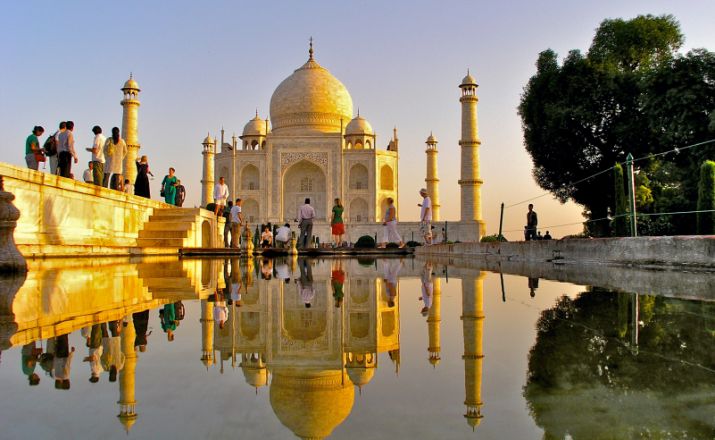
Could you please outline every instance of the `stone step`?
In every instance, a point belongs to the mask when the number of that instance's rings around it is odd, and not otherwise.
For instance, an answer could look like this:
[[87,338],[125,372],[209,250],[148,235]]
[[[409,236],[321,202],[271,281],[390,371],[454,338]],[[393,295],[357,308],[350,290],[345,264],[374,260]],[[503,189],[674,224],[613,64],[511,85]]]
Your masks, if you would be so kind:
[[141,266],[141,264],[138,268],[138,274],[141,279],[168,278],[187,278],[187,272],[181,268],[169,266],[158,267],[154,266],[147,268]]
[[139,238],[188,238],[188,230],[149,230],[145,229],[139,231]]
[[167,231],[186,231],[191,230],[194,223],[193,221],[150,221],[144,224],[144,230]]
[[178,288],[182,289],[189,288],[193,289],[193,286],[191,282],[188,278],[160,277],[154,278],[143,278],[142,281],[143,285],[151,290],[157,288],[161,289],[168,288],[176,289]]
[[184,239],[182,238],[137,238],[137,245],[140,247],[182,247]]
[[200,208],[178,208],[174,209],[168,208],[163,209],[155,209],[152,214],[153,216],[162,217],[180,216],[182,215],[199,216],[200,214]]

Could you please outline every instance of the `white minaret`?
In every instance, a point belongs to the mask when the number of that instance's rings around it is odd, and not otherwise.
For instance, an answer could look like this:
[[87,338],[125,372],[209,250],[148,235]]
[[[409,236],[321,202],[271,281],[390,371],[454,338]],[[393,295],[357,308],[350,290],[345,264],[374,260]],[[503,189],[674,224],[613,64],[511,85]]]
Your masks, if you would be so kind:
[[138,138],[138,109],[140,105],[138,98],[138,94],[140,91],[138,84],[133,78],[132,73],[121,89],[124,95],[124,99],[120,102],[123,108],[123,113],[121,135],[125,141],[127,146],[127,153],[124,160],[123,173],[125,179],[129,179],[132,184],[136,181],[137,169],[135,164],[140,146]]
[[465,238],[470,241],[478,241],[484,233],[484,223],[482,219],[481,202],[481,188],[482,182],[479,171],[479,155],[478,151],[480,144],[478,135],[477,106],[478,98],[476,94],[477,84],[475,78],[468,72],[460,84],[461,94],[460,101],[462,108],[462,119],[461,123],[462,129],[460,144],[461,148],[461,177],[458,183],[461,188],[461,222],[476,222],[474,234],[465,234]]
[[427,158],[427,165],[425,182],[427,190],[432,202],[432,221],[436,222],[440,220],[440,213],[439,190],[438,186],[439,182],[437,166],[437,144],[438,142],[431,132],[429,137],[428,137],[426,142],[427,146],[426,152]]
[[202,192],[201,207],[206,207],[207,204],[213,201],[214,177],[214,165],[215,143],[214,139],[208,133],[207,136],[202,143],[203,147],[202,156],[203,154],[203,173],[201,182],[202,184]]

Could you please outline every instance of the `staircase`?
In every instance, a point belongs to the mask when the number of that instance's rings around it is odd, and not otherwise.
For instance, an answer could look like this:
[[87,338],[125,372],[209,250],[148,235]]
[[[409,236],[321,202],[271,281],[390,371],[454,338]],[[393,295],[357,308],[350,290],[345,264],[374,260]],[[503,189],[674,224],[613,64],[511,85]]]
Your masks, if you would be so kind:
[[139,276],[142,280],[142,284],[146,287],[154,299],[173,301],[193,299],[197,299],[201,297],[200,292],[200,287],[196,287],[190,275],[184,267],[182,261],[170,261],[172,262],[154,263],[139,263],[137,266]]
[[197,230],[196,226],[201,224],[199,208],[162,208],[154,210],[148,221],[144,223],[143,229],[139,231],[137,242],[137,247],[197,247],[196,242],[201,243],[201,232]]

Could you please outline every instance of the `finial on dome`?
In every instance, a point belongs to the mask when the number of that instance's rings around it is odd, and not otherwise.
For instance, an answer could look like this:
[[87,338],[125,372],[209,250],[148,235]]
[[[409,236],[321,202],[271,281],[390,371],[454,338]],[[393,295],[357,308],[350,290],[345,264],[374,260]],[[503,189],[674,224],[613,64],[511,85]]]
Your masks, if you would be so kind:
[[311,36],[309,40],[309,60],[314,60],[314,55],[313,57],[314,52],[313,47],[313,37]]
[[360,109],[358,106],[357,111],[357,117],[360,117]]
[[130,79],[133,79],[133,72],[130,71]]
[[256,118],[258,118],[258,111],[256,107],[255,114]]

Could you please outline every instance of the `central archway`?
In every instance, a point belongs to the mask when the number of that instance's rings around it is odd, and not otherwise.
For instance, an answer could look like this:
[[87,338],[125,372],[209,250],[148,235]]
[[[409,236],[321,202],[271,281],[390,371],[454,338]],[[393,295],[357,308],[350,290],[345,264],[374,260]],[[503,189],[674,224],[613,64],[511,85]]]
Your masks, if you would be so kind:
[[325,173],[316,165],[306,160],[301,160],[290,167],[285,173],[283,177],[282,193],[283,195],[283,220],[288,221],[296,218],[297,214],[297,210],[304,202],[305,198],[311,198],[311,204],[316,212],[316,219],[321,220],[325,219],[326,204],[327,200],[326,195],[326,180]]

